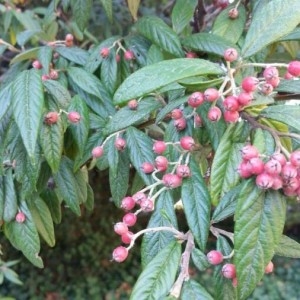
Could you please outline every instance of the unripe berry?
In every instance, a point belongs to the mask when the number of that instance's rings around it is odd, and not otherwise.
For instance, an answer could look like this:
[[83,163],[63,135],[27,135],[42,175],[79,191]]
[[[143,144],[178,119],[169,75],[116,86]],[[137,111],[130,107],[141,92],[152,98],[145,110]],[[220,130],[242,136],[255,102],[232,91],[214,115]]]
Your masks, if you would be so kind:
[[239,12],[237,8],[233,8],[229,10],[228,15],[230,19],[234,19],[238,18],[239,14]]
[[265,274],[267,274],[272,273],[274,269],[274,265],[272,261],[270,261],[265,268]]
[[114,225],[114,229],[115,233],[119,234],[117,235],[122,235],[128,232],[128,226],[123,222],[119,222]]
[[271,175],[280,174],[282,167],[279,161],[271,158],[267,163],[266,161],[264,168],[265,172],[266,172]]
[[155,160],[155,166],[158,171],[162,172],[167,170],[168,166],[168,159],[166,157],[162,156],[157,156]]
[[107,58],[108,57],[110,53],[110,49],[106,47],[104,49],[103,47],[100,51],[100,55],[103,57],[101,58]]
[[298,150],[293,152],[292,152],[290,156],[290,161],[292,165],[298,168],[299,166],[300,168],[300,150]]
[[180,140],[180,146],[185,150],[191,151],[195,146],[195,142],[193,138],[190,136],[183,136]]
[[24,213],[22,212],[18,212],[15,217],[15,221],[18,223],[24,223],[26,219],[26,217]]
[[264,95],[268,95],[272,93],[273,91],[273,86],[269,83],[264,83],[262,87],[261,86],[261,91]]
[[149,198],[142,200],[140,204],[141,209],[145,212],[150,212],[154,209],[154,205],[153,201]]
[[42,65],[39,60],[34,60],[32,63],[32,67],[35,69],[42,69]]
[[130,100],[127,104],[127,105],[130,110],[136,110],[138,106],[138,101],[135,99]]
[[207,116],[210,121],[215,122],[219,121],[221,117],[222,113],[220,109],[216,106],[209,108],[208,114]]
[[296,76],[296,77],[300,76],[300,61],[291,61],[288,65],[287,70],[292,76]]
[[255,91],[259,83],[259,81],[256,77],[250,76],[243,78],[241,85],[244,91],[247,92],[251,92]]
[[236,277],[236,269],[234,264],[226,263],[228,264],[225,264],[222,268],[222,274],[225,278],[232,279]]
[[92,151],[92,157],[96,159],[102,156],[104,151],[102,146],[97,146],[93,148]]
[[155,141],[153,145],[153,148],[152,148],[155,153],[157,154],[161,154],[166,150],[167,146],[165,142],[163,141]]
[[209,88],[204,91],[204,100],[208,102],[212,102],[216,101],[219,97],[220,95],[218,90],[214,88]]
[[242,106],[246,106],[250,104],[252,102],[253,98],[253,94],[251,93],[246,92],[242,92],[238,95],[237,99],[240,105]]
[[184,118],[178,118],[180,119],[175,119],[173,125],[174,123],[175,128],[179,131],[181,131],[185,129],[187,124],[186,123],[186,119]]
[[128,213],[124,215],[122,221],[123,219],[123,224],[124,222],[127,226],[131,227],[129,226],[133,226],[135,225],[137,220],[137,216],[133,213]]
[[132,197],[134,201],[138,204],[139,204],[143,201],[147,199],[147,197],[145,193],[141,192],[136,192],[138,193],[135,193]]
[[132,197],[128,196],[126,197],[124,197],[121,202],[121,208],[125,210],[126,211],[128,211],[134,208],[136,203],[134,199]]
[[117,138],[116,139],[114,145],[117,150],[120,151],[124,150],[126,146],[126,140],[120,137],[119,137]]
[[173,109],[171,113],[171,118],[175,120],[181,119],[183,117],[183,113],[181,109],[177,108],[175,109]]
[[133,60],[135,58],[134,53],[130,50],[126,50],[128,51],[125,51],[124,55],[124,59],[128,61]]
[[122,235],[121,234],[121,239],[124,244],[130,244],[133,236],[134,234],[130,231],[128,231],[128,232]]
[[221,252],[216,250],[213,250],[209,252],[208,251],[207,256],[208,262],[213,265],[217,265],[223,262],[223,256]]
[[275,77],[279,77],[279,73],[277,68],[273,66],[272,66],[265,68],[265,70],[263,72],[263,77],[267,80],[271,79]]
[[182,178],[176,174],[175,174],[168,173],[163,176],[162,181],[165,186],[166,187],[171,189],[176,188],[180,186],[181,186],[182,182]]
[[232,111],[226,110],[223,115],[225,122],[230,123],[234,123],[238,121],[240,116],[238,111]]
[[112,256],[113,260],[117,262],[121,262],[125,261],[128,256],[128,252],[127,248],[123,247],[124,246],[120,246],[116,248],[115,248],[112,254]]
[[185,56],[187,58],[197,58],[198,57],[196,53],[190,51],[186,53]]
[[256,177],[256,184],[259,188],[264,189],[268,189],[272,187],[273,183],[273,177],[267,173],[264,172],[260,174]]
[[241,153],[242,157],[244,160],[248,160],[252,158],[260,156],[259,155],[259,153],[255,146],[251,145],[247,145],[245,146],[241,149]]
[[189,167],[186,165],[181,165],[177,166],[176,170],[176,174],[182,178],[190,177],[191,176],[191,172]]
[[226,110],[233,111],[237,111],[239,108],[239,103],[237,97],[233,96],[229,96],[225,98],[223,102],[223,105]]
[[154,170],[154,166],[153,164],[148,162],[144,162],[141,167],[142,171],[146,174],[149,174],[153,172]]
[[194,107],[192,108],[196,108],[201,105],[204,101],[204,97],[202,93],[200,92],[195,92],[193,93],[189,96],[189,97],[187,101],[189,106]]
[[238,57],[238,53],[236,49],[234,48],[229,48],[225,50],[224,54],[224,58],[226,61],[231,62],[236,61]]
[[69,121],[73,123],[78,123],[80,121],[81,117],[79,113],[75,111],[70,111],[72,112],[69,112],[67,116]]
[[53,124],[57,123],[59,116],[60,115],[56,112],[48,112],[44,118],[44,120],[45,124],[49,125],[53,125]]

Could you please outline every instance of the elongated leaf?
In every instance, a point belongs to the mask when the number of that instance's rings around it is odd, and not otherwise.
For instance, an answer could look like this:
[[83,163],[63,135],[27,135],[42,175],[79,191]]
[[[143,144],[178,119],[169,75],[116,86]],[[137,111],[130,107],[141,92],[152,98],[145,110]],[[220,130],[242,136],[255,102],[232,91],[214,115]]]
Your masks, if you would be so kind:
[[9,222],[4,224],[4,231],[6,236],[14,247],[22,251],[25,256],[31,263],[40,268],[43,268],[43,262],[39,255],[40,247],[40,241],[37,230],[30,212],[25,201],[22,201],[20,205],[20,210],[25,214],[26,218],[25,222],[21,223],[15,222],[17,221]]
[[41,194],[41,198],[44,200],[48,207],[52,218],[54,223],[59,224],[61,221],[62,216],[61,209],[61,201],[56,194],[53,189],[49,188],[48,188]]
[[280,84],[279,85],[276,89],[276,91],[280,92],[295,93],[300,93],[300,81],[298,80],[280,80]]
[[88,57],[88,53],[84,50],[80,48],[76,47],[56,47],[55,50],[58,53],[63,57],[70,61],[83,66],[86,64]]
[[41,78],[39,74],[36,70],[30,70],[28,71],[23,71],[16,79],[13,85],[13,102],[12,100],[14,117],[19,129],[24,145],[29,156],[34,161],[34,154],[41,121],[43,112],[44,101],[43,88]]
[[86,208],[88,209],[86,210],[93,211],[94,207],[94,193],[92,188],[88,183],[87,186],[87,199],[85,203],[84,203]]
[[272,258],[281,238],[286,214],[286,202],[282,195],[277,191],[264,191],[255,186],[252,180],[248,180],[246,184],[241,191],[236,210],[235,220],[234,241],[235,253],[234,258],[234,262],[237,267],[238,288],[239,299],[246,299],[254,289],[256,285],[264,275],[264,268]]
[[201,284],[195,281],[195,280],[190,279],[187,281],[185,281],[183,287],[181,297],[182,300],[212,300],[214,299]]
[[[156,201],[155,206],[155,210],[152,215],[149,221],[147,228],[159,227],[164,226],[171,226],[175,228],[178,228],[174,207],[173,199],[170,191],[164,191],[159,197]],[[157,231],[143,236],[142,251],[142,264],[144,268],[149,262],[151,262],[153,258],[171,242],[175,240],[174,234],[170,232],[166,231]]]
[[128,3],[128,7],[132,17],[135,22],[137,19],[137,15],[140,2],[140,0],[128,0],[127,3]]
[[190,35],[183,39],[182,43],[184,46],[193,50],[206,52],[223,56],[226,49],[231,48],[236,48],[235,44],[225,39],[220,36],[210,33],[198,33],[196,34]]
[[143,180],[147,185],[152,184],[153,180],[151,176],[145,174],[141,169],[142,164],[145,162],[149,162],[154,163],[154,154],[152,150],[152,141],[146,134],[139,130],[133,127],[129,127],[126,131],[126,138],[128,149],[129,156],[132,163],[135,168]]
[[50,211],[48,207],[44,201],[40,198],[38,197],[34,197],[34,199],[27,200],[27,204],[31,213],[33,221],[34,222],[38,232],[47,243],[51,248],[55,245],[55,241],[54,228],[52,219]]
[[164,50],[172,54],[176,57],[183,57],[184,53],[181,48],[181,45],[178,37],[172,29],[163,21],[159,18],[155,16],[145,16],[139,20],[137,24],[137,30],[143,35]]
[[217,75],[223,73],[222,69],[215,64],[205,60],[197,59],[189,59],[183,58],[181,59],[174,59],[160,62],[145,67],[137,71],[130,76],[123,82],[114,95],[114,100],[115,104],[120,104],[132,99],[142,96],[150,92],[155,91],[173,82],[175,82],[181,79],[196,75],[213,74]]
[[146,267],[140,275],[134,287],[130,297],[131,300],[137,300],[135,299],[145,300],[152,299],[154,300],[167,295],[171,287],[176,275],[179,266],[181,254],[181,245],[177,242],[172,242],[155,256],[155,257]]
[[91,0],[74,0],[70,3],[72,4],[72,9],[74,16],[76,22],[80,30],[83,31],[86,27],[88,23],[88,21],[90,17],[91,9],[93,1]]
[[266,46],[276,41],[291,32],[300,22],[300,15],[294,12],[296,11],[300,11],[300,2],[297,0],[290,0],[287,6],[286,0],[274,0],[263,3],[258,11],[256,9],[242,48],[241,55],[245,58],[253,55]]
[[112,0],[100,0],[104,8],[106,14],[110,22],[112,22],[113,18]]
[[182,186],[182,193],[181,195],[184,208],[185,215],[190,228],[196,241],[199,246],[200,250],[204,251],[206,246],[210,224],[210,197],[205,183],[199,169],[198,165],[194,161],[190,161],[190,167],[192,176],[189,178],[184,180]]
[[296,27],[292,32],[285,36],[280,39],[280,41],[284,41],[299,40],[300,38],[300,28],[298,27]]
[[11,65],[16,63],[21,62],[25,60],[34,59],[37,57],[38,52],[40,48],[41,47],[35,47],[20,53],[21,54],[16,55],[10,62]]
[[10,168],[6,173],[6,175],[2,177],[2,183],[1,187],[3,195],[2,196],[3,202],[3,206],[2,211],[3,209],[3,216],[1,216],[5,222],[9,222],[13,220],[14,220],[16,214],[18,209],[17,199],[17,195],[15,189],[13,178],[12,170]]
[[147,65],[149,65],[162,61],[164,59],[163,54],[161,50],[157,45],[153,44],[152,44],[149,49],[147,55]]
[[282,235],[280,239],[279,243],[275,249],[275,255],[283,256],[287,257],[296,258],[300,258],[300,244],[294,240],[285,235]]
[[12,92],[11,90],[12,84],[10,84],[8,85],[0,91],[0,104],[1,102],[0,109],[0,120],[4,117],[8,110],[11,104],[12,98]]
[[[7,264],[4,264],[6,265],[2,267],[1,272],[3,272],[4,277],[9,280],[9,281],[19,285],[20,285],[24,284],[20,280],[17,273],[11,269],[7,267]],[[8,300],[10,299],[4,298],[2,299],[4,300]]]
[[49,74],[50,66],[51,60],[52,62],[53,48],[48,46],[42,46],[44,47],[40,47],[37,57],[41,64],[42,64],[43,70],[45,74]]
[[84,166],[75,172],[75,179],[77,184],[78,190],[79,202],[81,203],[85,203],[87,199],[87,186],[88,176],[86,167]]
[[194,264],[198,270],[203,271],[207,269],[210,265],[210,264],[207,259],[207,257],[203,252],[196,248],[193,248],[191,255],[192,260]]

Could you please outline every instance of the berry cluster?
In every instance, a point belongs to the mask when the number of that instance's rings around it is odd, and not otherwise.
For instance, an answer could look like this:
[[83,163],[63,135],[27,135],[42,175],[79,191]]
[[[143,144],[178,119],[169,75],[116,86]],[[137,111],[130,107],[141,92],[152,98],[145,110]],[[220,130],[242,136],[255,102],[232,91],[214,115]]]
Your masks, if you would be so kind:
[[248,178],[252,176],[256,176],[256,182],[257,186],[263,189],[272,189],[277,190],[282,189],[286,196],[300,196],[300,150],[292,152],[288,161],[282,153],[277,152],[266,158],[262,155],[260,155],[258,150],[252,145],[247,145],[241,149],[242,161],[239,166],[238,171],[242,178]]
[[77,112],[76,111],[66,112],[62,110],[59,111],[61,112],[52,111],[48,112],[45,116],[44,119],[44,123],[47,125],[51,125],[56,124],[61,114],[61,113],[65,113],[67,116],[68,120],[72,123],[77,123],[80,121],[81,117],[81,115]]

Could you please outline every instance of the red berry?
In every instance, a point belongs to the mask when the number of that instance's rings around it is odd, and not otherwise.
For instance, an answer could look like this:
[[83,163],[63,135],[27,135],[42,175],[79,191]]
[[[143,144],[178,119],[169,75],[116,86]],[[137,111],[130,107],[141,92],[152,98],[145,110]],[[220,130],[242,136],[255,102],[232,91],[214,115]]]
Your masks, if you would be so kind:
[[102,146],[97,146],[93,148],[92,151],[92,157],[96,159],[102,156],[104,151]]
[[121,262],[125,261],[128,256],[128,252],[127,248],[123,247],[124,246],[120,246],[116,248],[115,248],[112,254],[112,256],[113,260],[117,262]]
[[204,100],[209,102],[213,102],[217,100],[220,96],[219,91],[217,89],[213,88],[209,88],[204,91]]
[[143,201],[147,199],[147,197],[145,193],[141,192],[136,192],[138,193],[135,193],[132,197],[134,201],[138,204],[139,204]]
[[122,235],[121,234],[121,239],[124,244],[130,244],[133,236],[134,234],[130,231],[128,231],[128,232]]
[[44,120],[45,124],[49,125],[53,125],[53,124],[57,123],[59,116],[60,115],[56,112],[48,112],[44,118]]
[[155,141],[153,145],[153,151],[157,154],[161,154],[166,150],[167,146],[165,142],[163,141]]
[[226,110],[223,115],[225,122],[230,123],[234,123],[238,121],[240,116],[238,111],[232,111]]
[[222,274],[225,278],[232,279],[236,277],[236,269],[234,264],[226,263],[228,264],[225,264],[222,268]]
[[140,204],[141,209],[146,212],[149,212],[153,210],[154,209],[154,205],[153,201],[149,198],[142,200]]
[[273,183],[273,176],[269,174],[264,172],[260,174],[256,177],[256,184],[259,188],[264,189],[268,189],[272,187]]
[[42,67],[42,65],[39,60],[34,60],[32,63],[32,67],[36,69],[41,69]]
[[100,51],[100,55],[104,58],[107,58],[108,57],[110,53],[110,49],[106,47],[104,49],[103,47]]
[[237,97],[233,96],[229,96],[225,98],[223,102],[223,105],[226,110],[233,111],[237,111],[239,108],[239,103]]
[[197,58],[198,57],[196,53],[190,51],[185,54],[186,58]]
[[241,150],[241,153],[242,157],[244,160],[248,160],[255,157],[258,157],[259,153],[255,146],[249,145],[244,146]]
[[195,92],[193,93],[189,96],[189,97],[187,101],[189,106],[194,107],[192,108],[196,108],[201,105],[204,101],[204,97],[202,93],[200,92]]
[[299,166],[300,168],[300,150],[298,150],[293,152],[292,152],[290,156],[290,161],[292,165],[298,168]]
[[128,196],[126,197],[124,197],[121,202],[121,208],[125,210],[126,211],[130,210],[134,208],[136,203],[135,204],[135,200],[132,197]]
[[22,223],[25,222],[26,218],[25,214],[22,212],[18,212],[15,217],[15,221],[18,223]]
[[189,167],[186,165],[181,165],[177,166],[176,170],[176,174],[182,178],[190,177],[191,176],[191,172]]
[[228,15],[230,19],[234,19],[238,18],[239,14],[239,12],[237,8],[233,8],[229,10]]
[[184,130],[185,129],[187,124],[186,123],[186,119],[184,118],[178,118],[180,119],[175,119],[174,121],[174,125],[177,130],[180,131]]
[[181,109],[177,108],[175,109],[173,109],[171,113],[171,118],[175,120],[181,119],[183,117],[183,113]]
[[224,58],[226,61],[231,62],[236,61],[238,57],[238,53],[236,49],[234,48],[229,48],[225,50],[224,54]]
[[218,107],[214,106],[209,109],[208,114],[207,116],[210,121],[215,122],[219,121],[221,117],[222,113],[220,109]]
[[279,77],[279,73],[277,68],[273,66],[272,66],[265,68],[265,69],[263,73],[264,78],[267,80],[269,80],[275,77],[275,78]]
[[248,92],[252,92],[255,91],[259,83],[259,81],[256,77],[248,76],[250,77],[245,77],[242,81],[241,85],[244,91]]
[[162,179],[163,183],[166,187],[171,189],[174,188],[181,186],[182,182],[182,178],[176,174],[175,174],[168,173],[164,175]]
[[72,112],[69,112],[67,116],[69,121],[73,123],[78,123],[80,121],[81,117],[79,113],[75,111],[70,111]]
[[142,170],[145,174],[149,174],[153,172],[154,170],[154,166],[153,164],[148,162],[144,162],[142,165],[141,170],[142,168]]
[[114,145],[117,150],[120,151],[124,150],[126,146],[126,140],[120,137],[119,137],[117,138],[116,139]]
[[267,274],[272,273],[274,269],[274,265],[272,261],[270,261],[265,268],[265,273]]
[[124,55],[124,59],[128,61],[133,60],[135,58],[134,53],[130,50],[126,50],[128,51],[125,51]]
[[167,170],[168,166],[168,159],[166,157],[162,156],[157,156],[155,160],[155,166],[158,171],[162,172]]
[[119,234],[117,235],[122,235],[128,232],[128,226],[123,222],[119,222],[114,225],[114,229],[115,233]]
[[213,250],[208,253],[207,254],[207,258],[209,263],[213,265],[217,265],[223,262],[223,256],[221,252],[216,250]]
[[300,61],[291,61],[288,65],[287,70],[291,75],[296,77],[300,76]]
[[246,92],[242,92],[238,95],[237,99],[240,105],[242,106],[246,106],[250,104],[252,102],[253,98],[253,94],[251,93]]
[[133,226],[135,225],[137,220],[137,216],[133,213],[128,213],[124,215],[122,220],[123,220],[124,223],[128,226]]
[[127,105],[130,110],[136,110],[138,106],[138,101],[135,99],[130,100],[127,104]]
[[185,136],[180,139],[180,145],[184,150],[188,150],[188,151],[192,150],[195,146],[195,142],[193,138],[190,136]]

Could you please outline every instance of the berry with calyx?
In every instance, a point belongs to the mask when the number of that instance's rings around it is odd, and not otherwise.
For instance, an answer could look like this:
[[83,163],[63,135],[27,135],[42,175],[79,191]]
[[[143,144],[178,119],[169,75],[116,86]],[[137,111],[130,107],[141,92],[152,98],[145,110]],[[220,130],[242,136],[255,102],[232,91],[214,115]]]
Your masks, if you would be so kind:
[[238,18],[239,14],[239,12],[237,8],[233,8],[229,10],[228,15],[230,19],[234,19]]
[[283,181],[281,177],[282,176],[277,175],[273,175],[273,183],[271,188],[274,190],[278,190],[282,188],[283,186]]
[[114,225],[114,229],[115,233],[119,234],[117,235],[122,235],[128,232],[128,226],[123,222],[119,222]]
[[93,148],[92,151],[92,157],[96,159],[101,157],[103,154],[104,150],[102,146],[97,146]]
[[166,150],[167,146],[165,142],[163,141],[155,141],[153,145],[153,151],[157,154],[161,154]]
[[252,174],[257,175],[261,174],[264,170],[264,162],[258,157],[254,157],[248,160],[248,166],[249,170]]
[[300,150],[298,150],[293,152],[292,152],[290,156],[290,161],[292,165],[298,168],[299,166],[300,168]]
[[215,122],[219,121],[221,117],[222,113],[222,111],[216,106],[209,108],[208,114],[207,116],[210,121]]
[[213,265],[217,265],[223,262],[223,255],[220,251],[214,250],[213,250],[207,253],[207,259],[209,263]]
[[198,57],[196,53],[191,51],[190,51],[186,53],[185,56],[187,58],[197,58]]
[[273,153],[271,157],[271,159],[274,159],[278,161],[281,165],[282,166],[284,166],[285,165],[287,161],[285,156],[281,153],[279,152],[275,152],[277,153]]
[[133,236],[134,234],[130,231],[128,231],[128,232],[122,235],[121,234],[121,239],[124,244],[130,244]]
[[224,54],[224,58],[227,62],[231,62],[236,61],[238,57],[238,53],[236,49],[234,48],[229,48],[225,50]]
[[105,47],[100,50],[100,54],[102,57],[103,58],[107,58],[108,57],[110,53],[110,49],[106,47]]
[[286,182],[292,178],[298,177],[297,176],[297,169],[293,164],[292,166],[291,162],[287,162],[282,168],[281,175]]
[[127,105],[130,110],[136,110],[138,106],[138,101],[135,99],[130,100],[127,104]]
[[240,105],[239,104],[237,97],[233,96],[229,96],[224,99],[223,104],[224,108],[229,111],[236,111],[238,110]]
[[123,151],[125,149],[126,145],[126,140],[120,137],[116,138],[114,145],[117,150],[119,151]]
[[42,81],[46,81],[50,79],[49,75],[45,74],[44,73],[41,77]]
[[59,116],[60,115],[56,112],[48,112],[44,118],[44,120],[45,124],[49,125],[53,125],[53,124],[57,123]]
[[265,268],[265,274],[267,274],[272,273],[274,269],[274,265],[272,261],[270,261]]
[[273,85],[267,82],[266,83],[265,82],[261,88],[261,92],[265,95],[268,95],[272,93],[273,91]]
[[251,177],[252,175],[252,173],[250,169],[249,171],[248,162],[249,161],[243,160],[239,165],[237,170],[240,176],[245,179]]
[[141,167],[142,170],[145,174],[149,174],[153,172],[154,170],[154,165],[152,163],[148,162],[144,162]]
[[79,113],[75,111],[70,111],[72,112],[69,112],[67,116],[69,121],[73,123],[78,123],[80,120],[81,119],[81,115]]
[[32,63],[32,67],[35,69],[42,69],[42,65],[39,60],[34,60]]
[[139,204],[143,201],[147,199],[147,197],[145,193],[141,192],[136,192],[138,193],[135,193],[132,197],[134,201],[138,204]]
[[181,109],[177,108],[175,109],[173,109],[171,113],[171,118],[175,120],[181,119],[183,117],[183,113]]
[[24,213],[20,211],[20,212],[17,213],[15,217],[15,221],[18,223],[24,223],[26,219],[26,217]]
[[49,75],[50,79],[54,80],[58,79],[59,75],[58,71],[53,69],[51,70],[50,71]]
[[135,58],[134,53],[130,50],[126,50],[124,53],[124,59],[128,61],[130,61],[134,59]]
[[168,159],[166,157],[162,156],[157,156],[155,160],[155,166],[158,171],[162,172],[167,170],[168,166]]
[[183,136],[180,140],[180,145],[184,150],[188,150],[188,151],[192,150],[195,146],[195,142],[193,138],[190,136]]
[[66,47],[71,47],[73,46],[74,36],[71,34],[67,34],[65,37],[65,43]]
[[220,96],[220,94],[218,90],[214,88],[209,88],[204,91],[204,100],[208,102],[213,102],[217,100]]
[[125,261],[128,256],[128,249],[122,246],[118,246],[120,247],[115,248],[112,254],[112,256],[113,260],[117,262],[121,262]]
[[259,155],[259,153],[256,147],[252,145],[248,145],[244,146],[241,150],[241,153],[242,157],[244,160],[248,160],[252,158],[260,156]]
[[245,92],[241,92],[237,97],[237,99],[240,105],[242,106],[246,106],[250,104],[252,102],[253,98],[253,94],[251,93]]
[[121,202],[121,208],[126,211],[128,211],[134,208],[136,203],[134,199],[131,197],[129,196],[127,196],[123,198]]
[[226,110],[223,115],[225,122],[230,123],[234,123],[238,121],[240,116],[238,111],[232,111]]
[[265,70],[263,72],[263,76],[266,80],[270,80],[270,79],[279,77],[279,72],[277,68],[273,66],[272,66],[265,68]]
[[194,107],[192,108],[196,108],[201,105],[204,101],[204,97],[202,93],[200,92],[195,92],[193,93],[189,96],[189,97],[187,101],[189,106]]
[[140,204],[141,209],[145,212],[149,212],[153,211],[154,207],[154,203],[153,202],[150,198],[145,198],[147,199],[142,200]]
[[300,184],[299,180],[296,178],[292,178],[283,182],[283,187],[284,191],[293,192],[295,192],[298,188]]
[[131,227],[129,226],[133,226],[135,225],[137,220],[137,216],[133,213],[128,213],[124,215],[122,221],[123,219],[123,224],[124,222],[127,226]]
[[296,77],[300,76],[300,61],[291,61],[288,65],[287,70],[291,75]]
[[279,85],[280,81],[280,78],[279,77],[276,77],[266,80],[266,83],[270,84],[273,88],[275,88]]
[[165,186],[166,187],[172,189],[181,186],[182,182],[182,178],[176,174],[168,173],[163,176],[162,181]]
[[175,127],[178,130],[176,131],[181,131],[185,129],[187,125],[186,120],[186,119],[182,117],[183,118],[175,119],[173,123]]
[[259,81],[256,77],[250,76],[243,78],[241,85],[244,91],[250,93],[248,92],[252,92],[256,90],[259,83]]
[[236,269],[234,264],[229,263],[225,264],[222,268],[222,274],[225,278],[232,279],[236,277]]
[[277,175],[281,173],[282,167],[282,166],[278,160],[274,159],[271,158],[268,162],[265,163],[264,168],[265,172],[266,172],[271,175]]
[[176,174],[182,178],[190,177],[191,176],[191,172],[189,167],[186,165],[178,165],[176,169]]
[[259,188],[264,189],[268,189],[272,187],[274,180],[273,181],[273,176],[265,172],[264,172],[260,174],[256,177],[256,184]]

